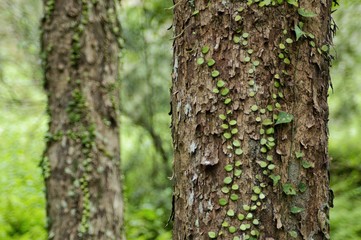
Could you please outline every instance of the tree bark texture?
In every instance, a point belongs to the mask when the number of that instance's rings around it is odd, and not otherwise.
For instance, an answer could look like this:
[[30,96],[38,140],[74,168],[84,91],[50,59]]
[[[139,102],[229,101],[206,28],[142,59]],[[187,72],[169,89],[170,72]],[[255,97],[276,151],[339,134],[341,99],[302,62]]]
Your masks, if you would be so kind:
[[47,144],[42,164],[46,187],[47,209],[49,239],[122,239],[123,209],[120,168],[118,109],[119,102],[117,80],[118,76],[119,36],[119,25],[116,14],[117,8],[116,1],[106,0],[87,1],[55,0],[46,0],[44,4],[45,13],[42,23],[42,48],[44,61],[45,87],[48,97],[48,111],[50,116],[49,131],[47,138]]
[[329,209],[332,205],[332,196],[329,186],[328,132],[327,128],[328,116],[327,98],[329,86],[329,68],[330,62],[329,47],[331,43],[331,0],[245,1],[190,1],[176,0],[174,8],[174,25],[175,29],[172,98],[172,126],[174,150],[174,208],[175,214],[173,238],[178,240],[203,239],[265,239],[269,240],[290,239],[329,239]]

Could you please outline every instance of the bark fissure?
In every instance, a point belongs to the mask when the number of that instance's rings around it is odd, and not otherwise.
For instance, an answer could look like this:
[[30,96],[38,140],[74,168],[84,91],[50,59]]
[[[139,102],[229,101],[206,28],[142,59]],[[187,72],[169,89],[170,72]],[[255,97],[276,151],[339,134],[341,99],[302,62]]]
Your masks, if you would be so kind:
[[193,7],[181,6],[181,1],[175,3],[175,18],[174,65],[172,99],[173,119],[173,134],[175,154],[175,214],[174,239],[206,239],[211,238],[232,239],[328,239],[328,185],[327,124],[328,117],[327,94],[329,79],[328,69],[329,65],[328,45],[330,41],[330,1],[311,1],[307,2],[289,1],[278,5],[275,1],[263,0],[256,4],[223,1],[209,2],[195,2]]

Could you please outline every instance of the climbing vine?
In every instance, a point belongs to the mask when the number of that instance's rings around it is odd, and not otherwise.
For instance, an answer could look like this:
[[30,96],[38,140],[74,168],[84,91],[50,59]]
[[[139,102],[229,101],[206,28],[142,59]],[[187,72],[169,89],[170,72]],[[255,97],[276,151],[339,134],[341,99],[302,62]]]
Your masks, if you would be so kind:
[[[217,62],[212,55],[213,51],[212,46],[207,44],[200,46],[198,58],[196,60],[197,65],[208,67],[210,77],[214,83],[214,87],[212,91],[224,105],[225,112],[219,115],[219,125],[222,138],[227,147],[228,161],[224,168],[225,176],[219,195],[218,203],[223,210],[224,215],[218,229],[207,231],[210,239],[221,237],[227,232],[233,236],[233,240],[245,239],[254,240],[258,239],[262,233],[261,229],[260,213],[264,202],[270,192],[276,190],[280,182],[283,195],[290,197],[307,192],[307,186],[305,182],[301,181],[296,185],[286,179],[282,179],[279,170],[280,159],[276,151],[276,144],[282,144],[276,135],[276,130],[284,125],[290,124],[292,132],[295,128],[292,110],[284,108],[286,81],[294,81],[297,69],[298,51],[300,41],[307,40],[310,46],[327,59],[333,58],[329,55],[329,45],[325,43],[318,43],[313,34],[304,31],[304,20],[314,18],[316,14],[299,6],[298,0],[250,0],[242,4],[232,16],[232,20],[235,25],[242,25],[243,20],[242,13],[256,3],[259,7],[275,7],[279,6],[295,8],[300,19],[293,27],[284,28],[276,46],[275,57],[279,59],[279,64],[281,71],[273,75],[271,93],[271,97],[266,105],[260,105],[262,94],[257,94],[260,87],[258,68],[264,65],[255,53],[252,44],[252,37],[250,33],[240,30],[235,31],[231,40],[233,44],[241,47],[241,62],[247,71],[247,91],[249,99],[254,103],[243,111],[251,113],[259,132],[259,142],[256,148],[258,152],[255,162],[258,168],[252,188],[249,199],[240,199],[239,192],[242,183],[243,163],[242,158],[243,152],[241,139],[238,135],[242,123],[237,121],[237,117],[232,108],[232,103],[236,101],[229,82],[224,78],[221,68],[217,68]],[[306,160],[304,154],[298,150],[294,151],[292,142],[290,155],[305,170],[312,169],[315,164]],[[290,238],[297,238],[299,232],[292,226],[284,227]],[[289,213],[295,215],[304,211],[304,207],[291,204]],[[201,11],[194,9],[192,16],[198,15]],[[234,225],[233,219],[238,219],[238,224]],[[236,206],[242,206],[241,210]]]

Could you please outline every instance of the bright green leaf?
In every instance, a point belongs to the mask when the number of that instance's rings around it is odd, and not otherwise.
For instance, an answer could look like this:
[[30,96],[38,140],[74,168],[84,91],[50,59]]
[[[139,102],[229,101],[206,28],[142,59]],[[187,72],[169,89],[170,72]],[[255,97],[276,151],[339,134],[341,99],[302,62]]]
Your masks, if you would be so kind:
[[235,215],[234,210],[230,209],[227,211],[227,215],[230,216],[234,216]]
[[214,78],[219,76],[220,74],[218,70],[214,70],[213,72],[212,70],[211,76]]
[[204,63],[204,58],[201,57],[197,59],[197,64],[200,65]]
[[303,167],[303,168],[307,169],[310,168],[314,168],[315,164],[314,166],[314,163],[308,162],[310,161],[303,160],[302,159],[301,164]]
[[314,17],[318,15],[316,14],[311,11],[307,10],[303,8],[299,8],[298,11],[299,15],[303,16],[304,17]]
[[210,67],[214,65],[215,64],[215,60],[214,59],[211,59],[207,60],[207,65]]
[[229,172],[233,170],[233,166],[230,164],[227,165],[223,168],[228,172]]
[[224,180],[225,185],[226,184],[230,184],[232,182],[232,178],[230,177],[226,177]]
[[297,194],[295,189],[294,188],[292,184],[288,183],[287,183],[283,185],[283,192],[287,195],[295,195]]
[[298,25],[295,25],[295,30],[294,28],[296,36],[296,41],[298,41],[300,37],[304,35],[305,33],[305,31],[304,33]]
[[304,208],[300,208],[296,206],[292,206],[294,207],[291,207],[291,213],[296,214],[301,212],[304,211]]
[[278,115],[278,119],[276,123],[275,124],[275,125],[287,123],[293,122],[292,121],[294,117],[293,115],[288,113],[284,112],[281,111]]
[[215,239],[217,236],[218,235],[214,232],[210,231],[209,233],[208,231],[208,235],[211,239]]
[[203,55],[204,54],[208,53],[209,49],[209,46],[205,45],[207,46],[203,46],[201,52],[202,50]]
[[300,6],[298,4],[298,0],[287,0],[287,4],[288,3],[296,7]]

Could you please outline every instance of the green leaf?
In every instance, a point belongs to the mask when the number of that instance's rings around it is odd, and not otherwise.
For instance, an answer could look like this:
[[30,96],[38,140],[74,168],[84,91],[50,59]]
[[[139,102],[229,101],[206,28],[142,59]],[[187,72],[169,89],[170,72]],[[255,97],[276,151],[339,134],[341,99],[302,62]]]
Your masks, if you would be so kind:
[[303,160],[302,159],[301,164],[303,167],[303,168],[307,169],[310,168],[314,168],[315,164],[314,166],[314,163],[309,162],[305,160]]
[[307,185],[305,183],[301,182],[298,184],[298,188],[301,193],[304,193],[307,189]]
[[236,43],[236,44],[240,42],[241,38],[238,36],[234,36],[233,39],[234,43]]
[[321,48],[322,51],[327,52],[329,51],[329,49],[328,45],[323,45]]
[[245,219],[245,215],[240,213],[241,214],[237,214],[239,215],[237,216],[240,221],[244,220]]
[[210,67],[214,65],[215,64],[215,60],[214,59],[211,59],[207,60],[207,65]]
[[300,152],[295,152],[295,155],[297,159],[304,157],[304,156],[303,152],[299,151]]
[[241,224],[240,226],[240,230],[245,231],[247,229],[246,224]]
[[257,60],[256,60],[252,62],[254,66],[259,66],[260,62]]
[[228,191],[230,191],[228,187],[222,187],[221,191],[226,194],[230,192]]
[[228,229],[230,233],[235,233],[237,231],[236,227],[232,226],[230,226],[229,229]]
[[237,124],[237,121],[236,120],[232,120],[228,123],[232,126],[233,126]]
[[235,154],[239,156],[240,155],[242,155],[243,151],[241,148],[237,148],[235,151]]
[[294,41],[290,38],[287,38],[286,41],[288,44],[292,44],[293,42]]
[[241,144],[239,140],[234,140],[233,142],[233,146],[238,147],[240,147]]
[[226,199],[222,198],[221,198],[218,200],[219,204],[219,205],[223,206],[227,205],[228,201]]
[[246,219],[249,220],[253,218],[253,214],[252,213],[249,213],[246,215]]
[[298,0],[287,0],[287,3],[292,5],[296,7],[298,7]]
[[257,162],[261,168],[263,168],[267,167],[268,163],[264,161],[257,161]]
[[296,36],[296,41],[298,41],[301,36],[305,35],[305,31],[304,33],[298,25],[295,25],[295,30],[294,28]]
[[230,164],[227,165],[223,168],[228,172],[229,172],[233,170],[233,166]]
[[234,216],[235,215],[234,210],[230,209],[227,211],[227,215],[230,216]]
[[217,81],[217,86],[218,88],[222,88],[225,84],[226,83],[222,80],[218,80],[220,81]]
[[211,91],[214,93],[218,94],[219,93],[219,89],[215,88]]
[[232,137],[231,133],[227,132],[223,134],[224,138],[229,139]]
[[234,201],[238,200],[239,197],[237,196],[239,195],[233,194],[232,193],[230,197],[232,201]]
[[218,235],[214,232],[210,231],[209,233],[208,231],[208,235],[211,239],[215,239],[217,236]]
[[293,238],[297,238],[298,235],[296,231],[293,230],[288,232],[291,237]]
[[222,227],[229,227],[229,223],[226,221],[225,220],[222,224]]
[[224,96],[228,95],[228,94],[230,90],[227,88],[223,88],[221,91],[221,95]]
[[269,135],[274,134],[274,128],[269,128],[266,130],[266,134]]
[[219,117],[221,120],[225,120],[226,118],[227,117],[223,114],[220,114]]
[[197,15],[199,12],[199,10],[195,10],[192,14],[193,15]]
[[238,177],[242,174],[242,170],[240,169],[236,169],[234,172],[234,176]]
[[221,127],[223,129],[228,129],[230,127],[226,124],[222,124]]
[[269,166],[268,164],[268,169],[270,170],[274,170],[275,169],[275,165],[274,164],[270,164]]
[[295,189],[294,188],[292,184],[288,183],[287,183],[283,185],[283,192],[287,195],[295,195],[297,194]]
[[197,59],[197,64],[200,65],[204,63],[204,58],[201,57]]
[[271,0],[266,0],[262,1],[259,5],[261,7],[267,6],[271,4]]
[[301,212],[304,211],[304,208],[296,207],[298,206],[294,206],[292,207],[291,208],[291,213],[296,214]]
[[307,10],[303,8],[299,8],[298,11],[299,15],[303,16],[304,17],[314,17],[318,15],[316,14],[311,11]]
[[226,177],[224,180],[225,185],[226,184],[230,184],[232,182],[232,178],[230,177]]
[[238,129],[237,128],[233,128],[231,131],[231,135],[232,133],[233,135],[238,133]]
[[227,106],[229,103],[231,103],[232,99],[230,98],[226,98],[224,102]]
[[209,46],[205,45],[207,46],[203,46],[201,52],[202,50],[203,55],[204,54],[208,53],[209,49]]
[[281,111],[278,115],[278,118],[276,123],[275,124],[275,125],[287,123],[293,122],[292,121],[294,117],[293,115],[288,113],[284,112]]
[[211,76],[214,78],[219,76],[220,74],[218,70],[214,70],[213,72],[212,70]]
[[262,125],[267,126],[274,124],[272,123],[274,122],[270,119],[265,119],[264,121],[263,119]]
[[261,192],[261,188],[258,186],[254,186],[253,188],[253,192],[256,194],[260,194]]

